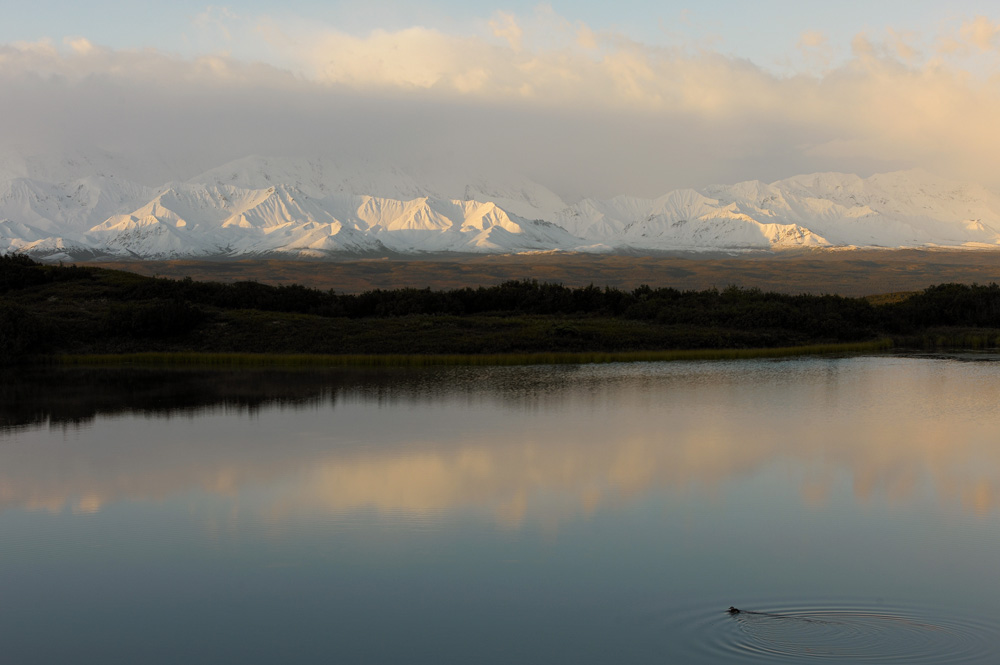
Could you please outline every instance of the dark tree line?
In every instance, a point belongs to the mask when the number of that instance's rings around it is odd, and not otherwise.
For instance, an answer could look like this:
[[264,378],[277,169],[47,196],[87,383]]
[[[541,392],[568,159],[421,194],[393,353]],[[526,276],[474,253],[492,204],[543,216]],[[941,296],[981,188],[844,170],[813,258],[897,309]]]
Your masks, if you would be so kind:
[[45,266],[21,254],[6,254],[0,256],[0,295],[16,290],[57,282],[63,282],[81,279],[90,279],[92,275],[91,271],[85,268],[57,266]]
[[46,266],[20,255],[0,256],[0,353],[10,353],[29,344],[34,333],[30,313],[14,296],[48,284],[77,282],[88,286],[90,297],[107,300],[101,333],[137,338],[160,338],[181,335],[199,325],[214,310],[251,310],[305,314],[326,317],[372,318],[449,315],[598,317],[640,321],[671,326],[746,331],[785,331],[814,340],[853,341],[887,335],[905,335],[936,327],[1000,328],[1000,288],[996,284],[984,285],[945,284],[932,287],[898,302],[874,306],[864,298],[850,298],[833,295],[791,295],[734,287],[694,291],[644,286],[630,290],[589,286],[577,289],[533,280],[508,281],[494,286],[441,291],[418,289],[373,290],[358,294],[340,294],[297,285],[273,286],[252,282],[221,283],[153,278],[83,267]]

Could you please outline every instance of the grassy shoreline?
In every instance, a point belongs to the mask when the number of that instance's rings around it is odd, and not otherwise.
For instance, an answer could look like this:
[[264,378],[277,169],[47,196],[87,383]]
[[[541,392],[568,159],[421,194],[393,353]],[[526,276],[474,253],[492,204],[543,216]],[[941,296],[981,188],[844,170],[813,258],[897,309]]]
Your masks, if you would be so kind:
[[46,357],[48,363],[65,366],[219,367],[257,367],[266,366],[307,367],[409,367],[466,365],[497,366],[551,364],[585,364],[631,362],[657,362],[691,360],[729,360],[775,358],[802,356],[874,353],[891,349],[894,345],[889,338],[870,342],[841,343],[765,348],[729,349],[703,349],[617,352],[551,352],[484,354],[314,354],[155,352],[113,354],[70,354]]

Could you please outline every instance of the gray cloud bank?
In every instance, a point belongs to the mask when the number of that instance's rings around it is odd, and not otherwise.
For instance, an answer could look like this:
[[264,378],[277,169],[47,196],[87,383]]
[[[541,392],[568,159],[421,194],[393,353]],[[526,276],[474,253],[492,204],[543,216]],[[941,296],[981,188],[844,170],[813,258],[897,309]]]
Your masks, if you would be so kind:
[[946,175],[997,184],[991,164],[1000,150],[1000,88],[994,80],[978,78],[938,58],[915,63],[866,40],[856,41],[849,63],[821,74],[778,77],[744,60],[706,53],[692,55],[596,36],[581,27],[568,47],[526,48],[513,17],[494,23],[495,36],[459,38],[421,29],[356,37],[323,33],[306,40],[275,41],[296,44],[284,57],[300,63],[294,70],[217,55],[186,59],[156,51],[116,51],[78,40],[57,46],[45,42],[0,46],[0,89],[6,102],[0,129],[0,149],[25,154],[56,154],[95,147],[133,156],[135,179],[153,184],[183,178],[245,155],[324,156],[344,163],[394,167],[410,172],[529,176],[570,200],[583,196],[608,197],[623,193],[654,196],[675,188],[754,179],[769,181],[797,173],[836,170],[862,174],[918,166]]

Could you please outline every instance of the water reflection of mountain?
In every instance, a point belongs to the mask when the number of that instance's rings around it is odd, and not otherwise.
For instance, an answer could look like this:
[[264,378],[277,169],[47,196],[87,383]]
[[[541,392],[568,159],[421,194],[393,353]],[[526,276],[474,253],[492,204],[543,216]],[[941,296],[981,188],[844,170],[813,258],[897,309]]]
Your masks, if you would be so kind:
[[412,515],[467,508],[490,511],[503,523],[579,514],[651,493],[724,492],[732,484],[778,465],[803,502],[820,508],[846,487],[855,501],[900,504],[930,500],[984,512],[1000,504],[1000,451],[994,443],[1000,427],[1000,365],[888,359],[809,360],[778,362],[535,368],[454,368],[437,370],[174,372],[75,369],[7,379],[1,389],[0,409],[6,433],[0,432],[0,508],[97,510],[115,501],[160,499],[192,490],[230,496],[280,485],[267,504],[271,513],[342,512],[365,508]]

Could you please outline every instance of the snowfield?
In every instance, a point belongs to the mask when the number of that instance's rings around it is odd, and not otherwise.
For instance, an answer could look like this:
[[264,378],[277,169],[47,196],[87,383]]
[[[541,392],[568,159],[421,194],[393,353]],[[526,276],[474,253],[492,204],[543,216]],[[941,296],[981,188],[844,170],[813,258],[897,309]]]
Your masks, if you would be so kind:
[[[395,170],[346,169],[331,160],[247,157],[213,169],[186,181],[153,186],[137,164],[105,154],[32,161],[15,156],[0,159],[0,252],[20,251],[42,259],[227,257],[276,256],[311,258],[339,255],[413,254],[451,252],[471,253],[762,250],[821,247],[1000,247],[1000,197],[982,186],[944,180],[923,171],[906,171],[863,177],[838,173],[804,174],[769,184],[757,181],[671,191],[655,199],[621,196],[606,200],[585,199],[569,205],[543,186],[521,177],[501,181],[475,177],[415,176]],[[138,183],[129,177],[144,175]]]

